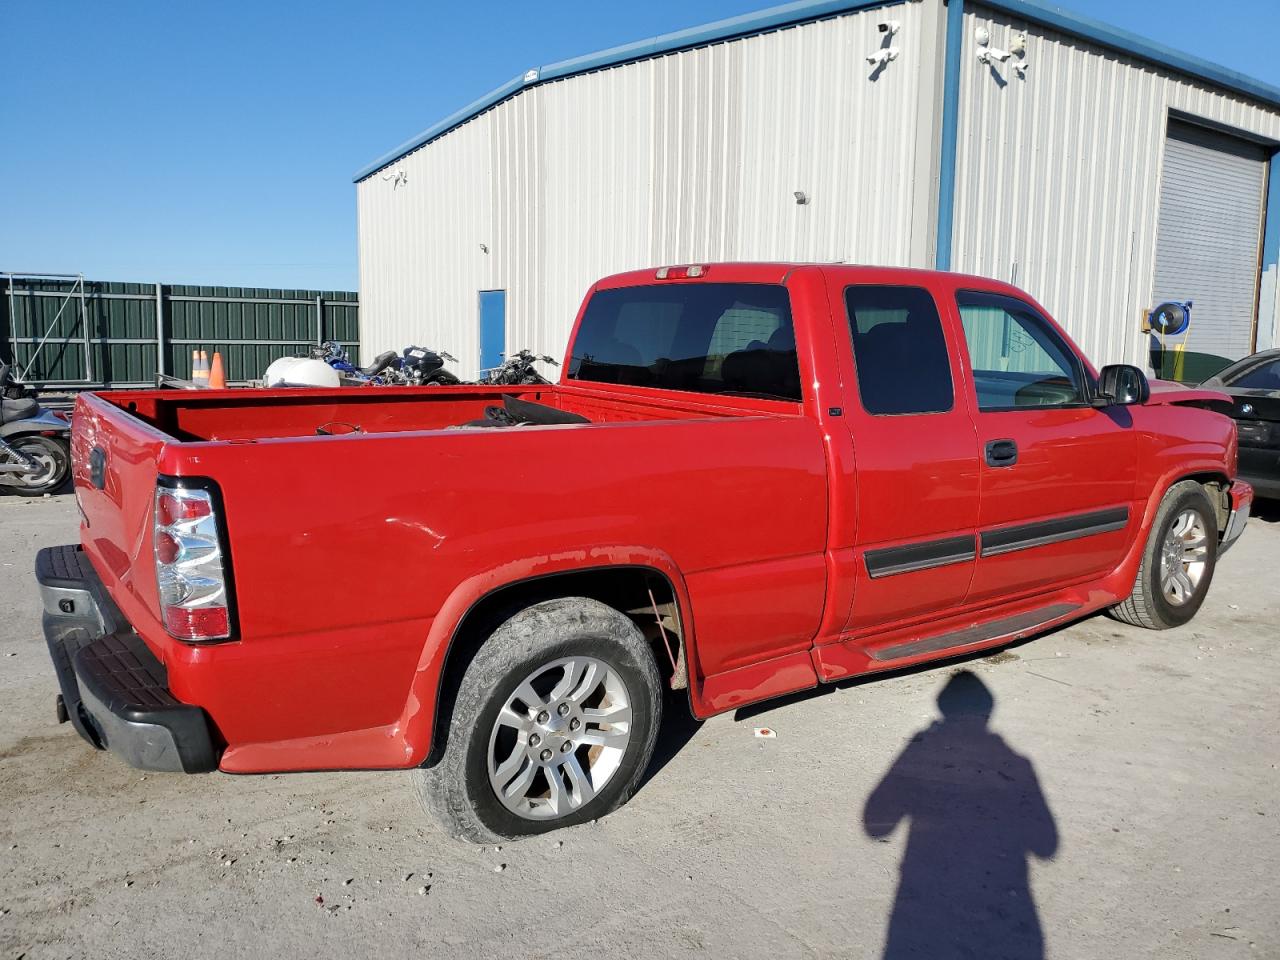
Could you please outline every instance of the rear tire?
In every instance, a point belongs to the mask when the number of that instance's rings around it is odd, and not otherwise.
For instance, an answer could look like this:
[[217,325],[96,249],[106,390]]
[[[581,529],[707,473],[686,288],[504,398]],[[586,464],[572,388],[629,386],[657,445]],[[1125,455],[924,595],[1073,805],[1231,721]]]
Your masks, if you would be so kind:
[[543,601],[517,613],[491,633],[465,671],[457,693],[443,752],[435,767],[413,771],[415,787],[424,808],[453,836],[477,843],[531,836],[601,817],[630,799],[649,763],[662,717],[661,683],[651,649],[636,625],[621,612],[588,597]]
[[1147,541],[1132,592],[1128,598],[1109,609],[1108,614],[1123,622],[1153,630],[1164,630],[1185,624],[1195,616],[1207,595],[1216,564],[1218,542],[1215,510],[1203,486],[1196,481],[1182,481],[1171,487],[1161,501]]
[[31,482],[0,486],[0,490],[8,490],[18,495],[34,497],[57,492],[67,480],[70,473],[70,459],[67,442],[55,438],[40,436],[24,436],[8,441],[10,446],[37,463],[37,469],[31,474],[8,474],[25,481],[29,477]]

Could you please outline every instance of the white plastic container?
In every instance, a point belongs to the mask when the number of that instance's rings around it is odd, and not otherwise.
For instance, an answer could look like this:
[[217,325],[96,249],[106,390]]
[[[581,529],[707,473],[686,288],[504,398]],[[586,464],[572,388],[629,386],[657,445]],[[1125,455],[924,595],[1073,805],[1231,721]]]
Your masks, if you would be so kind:
[[273,361],[268,367],[263,376],[263,384],[267,387],[340,387],[339,373],[323,361],[309,358],[285,357]]

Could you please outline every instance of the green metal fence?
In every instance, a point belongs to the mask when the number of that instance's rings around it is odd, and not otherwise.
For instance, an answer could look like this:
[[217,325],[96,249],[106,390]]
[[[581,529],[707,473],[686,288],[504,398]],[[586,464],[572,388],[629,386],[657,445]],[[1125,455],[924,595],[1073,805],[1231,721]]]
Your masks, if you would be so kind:
[[355,292],[272,289],[84,281],[81,277],[0,273],[0,359],[12,363],[19,377],[38,386],[78,388],[153,385],[157,374],[190,377],[192,350],[221,351],[229,381],[242,381],[259,378],[269,363],[281,356],[301,355],[318,342],[334,339],[344,344],[354,360],[359,352],[358,298]]

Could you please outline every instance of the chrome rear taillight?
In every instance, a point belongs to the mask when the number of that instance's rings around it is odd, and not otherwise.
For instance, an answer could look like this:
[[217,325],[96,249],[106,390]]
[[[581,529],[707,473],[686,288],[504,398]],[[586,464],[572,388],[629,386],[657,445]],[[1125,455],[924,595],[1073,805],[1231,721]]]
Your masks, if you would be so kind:
[[169,633],[176,638],[192,641],[228,640],[233,631],[230,588],[220,534],[217,501],[210,490],[191,486],[173,486],[159,485],[155,496],[154,555],[162,620]]

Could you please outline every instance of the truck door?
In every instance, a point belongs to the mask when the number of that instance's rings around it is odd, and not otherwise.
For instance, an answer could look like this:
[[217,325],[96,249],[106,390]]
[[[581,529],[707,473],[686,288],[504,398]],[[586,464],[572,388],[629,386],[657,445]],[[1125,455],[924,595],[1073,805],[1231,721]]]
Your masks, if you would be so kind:
[[834,319],[844,312],[845,328],[836,348],[846,370],[851,359],[854,376],[843,378],[845,420],[852,435],[857,487],[846,494],[857,499],[856,545],[857,579],[846,629],[846,642],[890,624],[929,619],[964,601],[975,565],[979,475],[975,430],[963,390],[961,346],[957,334],[942,324],[934,295],[923,286],[840,283],[834,271],[828,292]]
[[970,368],[981,464],[981,507],[978,519],[980,548],[969,602],[1028,595],[1108,572],[1119,563],[1141,519],[1134,500],[1138,446],[1129,413],[1123,407],[1093,408],[1089,375],[1076,350],[1034,305],[1015,297],[960,290],[955,296]]

